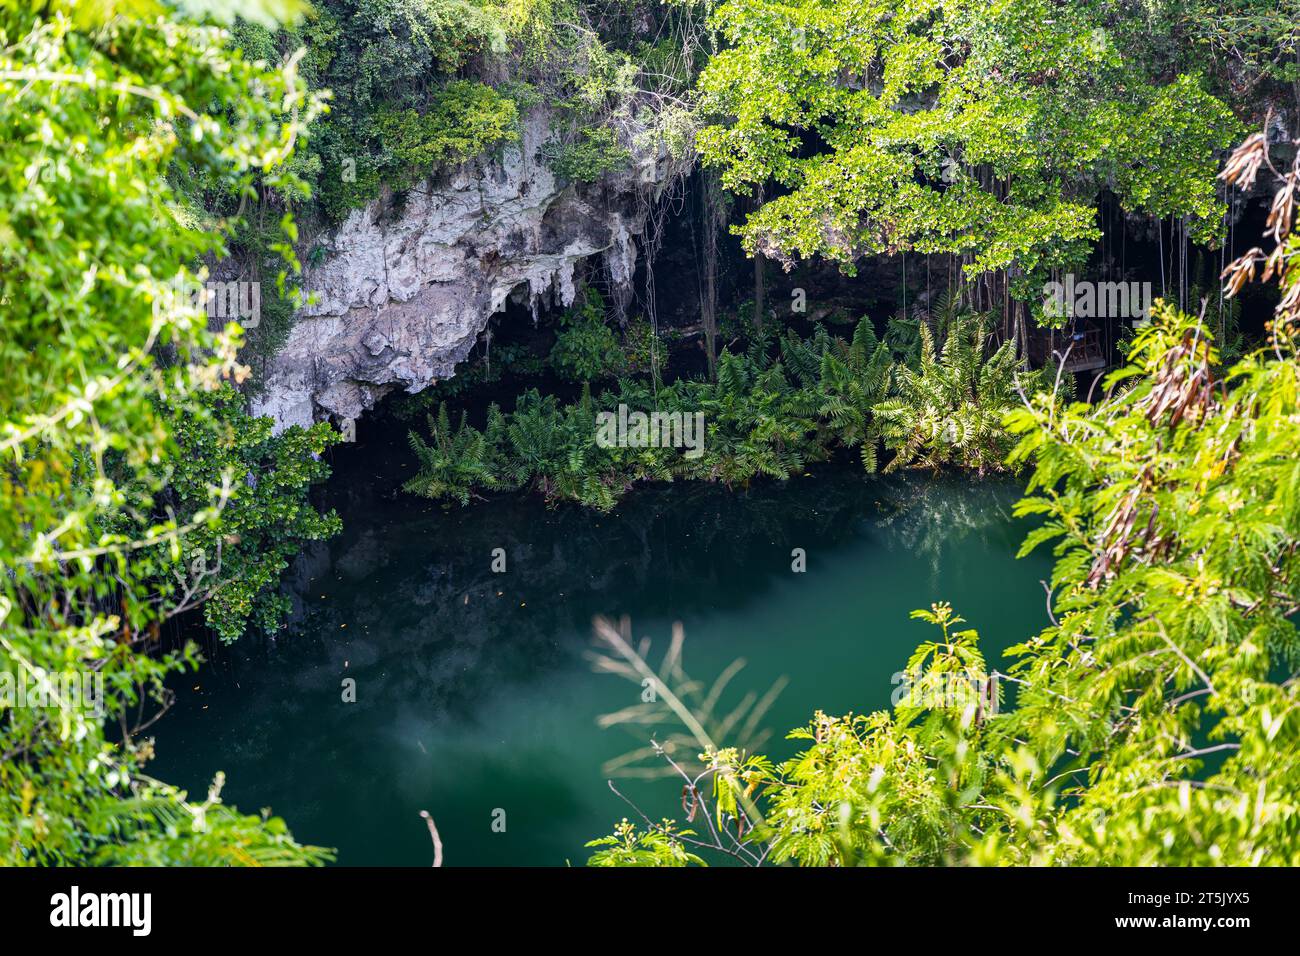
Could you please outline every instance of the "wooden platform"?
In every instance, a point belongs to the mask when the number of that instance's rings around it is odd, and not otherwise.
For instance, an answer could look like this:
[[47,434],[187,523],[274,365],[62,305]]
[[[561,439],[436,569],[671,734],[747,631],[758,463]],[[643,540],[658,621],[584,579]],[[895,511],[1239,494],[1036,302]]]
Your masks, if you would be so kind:
[[1110,348],[1109,337],[1103,329],[1091,324],[1080,324],[1071,329],[1034,329],[1029,336],[1029,349],[1031,362],[1040,367],[1052,360],[1063,361],[1064,372],[1076,373],[1105,368],[1110,364]]

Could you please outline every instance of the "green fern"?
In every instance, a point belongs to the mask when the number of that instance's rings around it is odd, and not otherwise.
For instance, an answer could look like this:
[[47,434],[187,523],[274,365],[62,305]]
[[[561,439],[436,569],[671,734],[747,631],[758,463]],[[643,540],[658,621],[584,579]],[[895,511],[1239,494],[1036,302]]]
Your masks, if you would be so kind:
[[468,425],[463,411],[457,428],[452,430],[446,403],[440,405],[436,416],[430,415],[427,420],[431,441],[426,443],[415,430],[408,433],[408,441],[419,462],[419,472],[404,484],[404,490],[430,498],[453,498],[463,505],[468,503],[476,487],[492,489],[502,486],[491,466],[488,443],[483,433]]
[[875,427],[894,456],[883,470],[887,472],[908,468],[963,467],[982,473],[1003,470],[1013,443],[1002,423],[1007,412],[1020,405],[1020,394],[1038,391],[1042,386],[1042,372],[1021,372],[1014,344],[1008,341],[987,356],[989,337],[987,316],[966,312],[941,317],[948,330],[942,346],[938,346],[929,324],[920,321],[915,363],[895,363],[893,396],[874,405]]

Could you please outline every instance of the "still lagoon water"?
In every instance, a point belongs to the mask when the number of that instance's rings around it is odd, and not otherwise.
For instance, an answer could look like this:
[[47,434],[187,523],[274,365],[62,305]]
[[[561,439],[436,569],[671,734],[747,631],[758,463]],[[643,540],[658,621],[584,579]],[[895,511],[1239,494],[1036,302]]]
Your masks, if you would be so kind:
[[[288,576],[296,610],[288,627],[273,638],[248,636],[230,648],[206,643],[208,665],[174,682],[177,704],[154,729],[160,755],[151,772],[201,795],[218,769],[228,774],[223,798],[249,813],[265,806],[286,819],[299,840],[336,848],[340,865],[430,865],[432,848],[420,810],[431,812],[442,834],[446,865],[579,865],[590,855],[583,845],[634,812],[607,786],[613,760],[646,743],[646,732],[598,725],[598,717],[639,703],[642,687],[592,668],[592,617],[629,617],[634,637],[652,639],[651,660],[666,646],[675,620],[683,624],[685,670],[707,684],[740,659],[746,663],[729,683],[723,705],[787,681],[761,722],[767,753],[784,758],[797,749],[784,735],[820,710],[837,714],[885,708],[910,652],[931,633],[908,612],[946,599],[979,631],[986,658],[1005,667],[1001,652],[1044,626],[1047,557],[1014,558],[1028,525],[1009,514],[1020,489],[1013,482],[869,477],[845,466],[741,490],[682,483],[635,491],[609,516],[572,506],[548,509],[535,497],[514,494],[452,510],[399,491],[410,464],[401,429],[388,427],[334,453],[335,473],[322,496],[345,520],[343,534],[302,554]],[[680,784],[668,779],[615,779],[617,788],[652,817],[680,817]],[[806,554],[806,572],[793,572],[794,548]]]

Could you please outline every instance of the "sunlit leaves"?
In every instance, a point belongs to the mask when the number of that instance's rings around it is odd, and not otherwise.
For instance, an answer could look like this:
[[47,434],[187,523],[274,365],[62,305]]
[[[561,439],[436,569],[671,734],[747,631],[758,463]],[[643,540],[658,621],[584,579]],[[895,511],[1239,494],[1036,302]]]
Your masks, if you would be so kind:
[[[185,544],[239,518],[226,510],[246,474],[196,457],[176,467],[176,422],[198,413],[197,396],[244,372],[235,357],[236,335],[209,333],[203,310],[180,304],[169,293],[178,274],[191,277],[223,255],[234,220],[207,221],[177,182],[240,205],[263,189],[283,196],[302,193],[286,162],[320,105],[305,94],[292,57],[278,67],[251,64],[228,49],[229,34],[217,27],[167,19],[173,10],[148,2],[43,5],[41,14],[13,3],[0,6],[0,136],[7,150],[0,177],[0,298],[4,332],[0,339],[0,602],[5,610],[0,666],[7,675],[65,672],[103,680],[104,712],[93,716],[63,697],[46,706],[0,708],[0,860],[7,863],[171,862],[189,855],[195,830],[165,828],[161,816],[184,813],[180,795],[142,775],[152,743],[129,732],[134,721],[149,721],[168,700],[163,678],[197,663],[192,646],[165,653],[158,648],[159,625],[175,607],[171,588],[157,586],[181,558]],[[281,824],[222,811],[209,814],[203,842],[243,853],[224,862],[256,862],[261,846],[270,860],[306,862],[322,858],[292,842]],[[190,479],[182,502],[167,487],[186,471]],[[102,726],[105,716],[128,731],[109,741]],[[249,14],[288,8],[288,3],[248,5]]]
[[1102,189],[1113,190],[1129,211],[1186,216],[1195,235],[1207,236],[1222,212],[1214,190],[1215,151],[1231,142],[1236,120],[1196,77],[1184,73],[1178,54],[1122,3],[1105,0],[1065,5],[1043,1],[942,3],[731,0],[716,7],[713,21],[725,42],[700,79],[705,126],[697,139],[705,162],[719,168],[724,186],[744,194],[768,182],[779,188],[742,228],[747,248],[784,261],[822,256],[850,270],[859,257],[902,249],[968,256],[972,272],[1013,269],[1028,274],[1080,260],[1098,231],[1092,210]]

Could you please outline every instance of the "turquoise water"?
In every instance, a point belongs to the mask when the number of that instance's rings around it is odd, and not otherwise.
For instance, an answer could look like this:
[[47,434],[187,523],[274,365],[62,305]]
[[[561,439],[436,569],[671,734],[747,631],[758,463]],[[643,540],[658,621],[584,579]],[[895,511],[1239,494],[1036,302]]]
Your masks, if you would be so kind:
[[[642,686],[592,668],[592,617],[629,615],[634,637],[650,637],[655,664],[676,620],[684,624],[684,670],[707,685],[740,657],[746,662],[727,687],[719,712],[785,678],[785,688],[758,725],[773,756],[794,752],[784,735],[819,709],[837,713],[887,707],[897,673],[929,629],[907,617],[912,609],[947,599],[979,630],[989,660],[1044,625],[1044,558],[1013,560],[1026,526],[1009,515],[1019,489],[1009,482],[870,478],[846,467],[744,490],[681,484],[634,491],[611,516],[571,507],[549,510],[534,497],[510,496],[450,510],[396,491],[408,463],[397,432],[339,452],[326,497],[345,519],[342,535],[302,555],[289,576],[296,608],[292,624],[274,639],[247,637],[232,648],[208,647],[209,665],[176,684],[177,704],[155,729],[160,754],[151,771],[201,794],[216,769],[229,775],[224,797],[249,812],[267,806],[286,819],[299,839],[336,848],[341,865],[429,865],[432,850],[419,810],[431,811],[442,835],[446,865],[561,865],[586,861],[584,844],[634,812],[608,788],[606,763],[646,742],[646,733],[596,725],[598,716],[639,704]],[[618,778],[615,786],[651,816],[680,816],[680,781]],[[807,571],[791,571],[795,547],[806,551]],[[492,571],[496,548],[505,549],[506,572]],[[345,702],[345,679],[355,680],[355,702]]]

